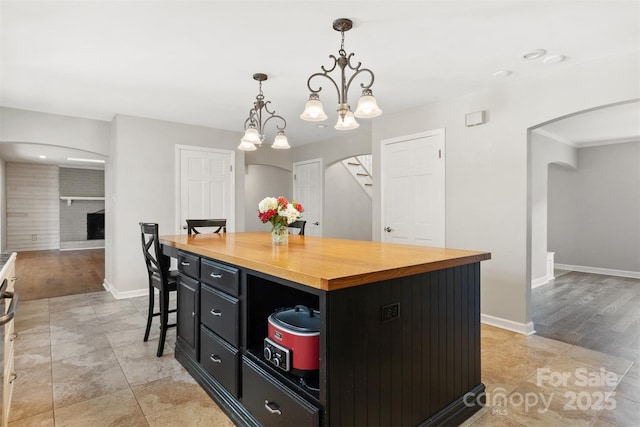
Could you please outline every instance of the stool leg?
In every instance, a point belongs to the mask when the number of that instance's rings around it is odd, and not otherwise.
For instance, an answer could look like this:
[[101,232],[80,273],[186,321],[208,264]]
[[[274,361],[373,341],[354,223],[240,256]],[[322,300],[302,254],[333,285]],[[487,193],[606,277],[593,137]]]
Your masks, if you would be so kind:
[[146,329],[144,337],[144,342],[147,342],[148,340],[149,335],[152,322],[153,316],[155,297],[154,287],[150,285],[149,286],[149,303],[147,322]]
[[166,334],[168,327],[169,294],[166,290],[160,289],[160,314],[161,322],[159,342],[157,353],[157,357],[162,357],[165,342]]

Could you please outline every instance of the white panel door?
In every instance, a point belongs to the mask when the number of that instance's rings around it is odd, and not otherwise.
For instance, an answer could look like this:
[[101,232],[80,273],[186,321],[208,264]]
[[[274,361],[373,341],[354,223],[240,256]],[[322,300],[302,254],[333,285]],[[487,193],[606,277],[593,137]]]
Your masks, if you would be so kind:
[[436,131],[383,141],[381,164],[383,241],[387,242],[440,247],[445,245],[445,220],[444,137],[444,129]]
[[179,151],[179,189],[180,211],[178,215],[180,222],[180,230],[181,234],[186,234],[186,219],[227,219],[227,231],[234,231],[234,182],[233,167],[234,153],[226,150],[213,150],[204,148],[180,146],[176,149]]
[[322,237],[323,185],[323,178],[322,159],[314,159],[308,161],[298,162],[293,164],[293,200],[302,204],[304,208],[302,220],[306,220],[305,235]]

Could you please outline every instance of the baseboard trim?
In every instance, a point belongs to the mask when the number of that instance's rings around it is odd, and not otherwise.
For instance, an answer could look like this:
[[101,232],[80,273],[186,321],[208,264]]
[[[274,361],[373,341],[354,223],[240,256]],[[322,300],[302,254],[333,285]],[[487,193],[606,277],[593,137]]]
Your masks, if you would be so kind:
[[532,289],[548,284],[550,280],[549,277],[545,276],[539,278],[531,281],[531,287]]
[[629,278],[640,279],[640,272],[620,270],[611,269],[594,267],[559,264],[556,263],[554,266],[557,269],[588,273],[621,277]]
[[101,249],[105,249],[105,246],[98,246],[94,247],[82,247],[64,248],[60,248],[59,251],[71,251],[90,250]]
[[105,279],[103,283],[104,288],[113,295],[114,298],[118,300],[121,299],[126,299],[135,297],[146,296],[148,295],[148,288],[140,289],[131,291],[123,292],[118,292],[117,290],[109,281]]
[[515,322],[510,320],[489,315],[485,314],[481,314],[481,323],[519,333],[525,335],[532,335],[536,333],[533,322],[523,323]]

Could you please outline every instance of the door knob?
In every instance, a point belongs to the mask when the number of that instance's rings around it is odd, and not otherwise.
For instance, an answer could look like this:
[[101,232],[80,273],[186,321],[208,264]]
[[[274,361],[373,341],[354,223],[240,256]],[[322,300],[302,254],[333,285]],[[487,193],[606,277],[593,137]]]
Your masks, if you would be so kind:
[[384,228],[384,231],[389,232],[393,231],[391,230],[393,229],[388,226]]
[[183,225],[182,228],[182,229],[186,230],[187,229],[187,225]]
[[319,224],[319,222],[317,221],[311,224],[318,226]]

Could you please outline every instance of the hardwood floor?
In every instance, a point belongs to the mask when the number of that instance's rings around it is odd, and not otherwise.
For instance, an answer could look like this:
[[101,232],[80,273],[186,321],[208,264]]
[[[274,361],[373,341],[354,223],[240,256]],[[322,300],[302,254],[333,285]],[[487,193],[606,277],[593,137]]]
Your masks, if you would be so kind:
[[104,249],[91,249],[87,250],[67,251],[50,250],[40,251],[23,251],[17,253],[16,266],[16,274],[18,278],[15,287],[22,301],[42,299],[93,292],[104,290],[103,285],[105,268],[104,263]]
[[622,357],[636,362],[640,360],[640,279],[635,279],[576,272],[560,272],[551,283],[532,290],[532,315],[536,330],[538,335],[594,350]]

